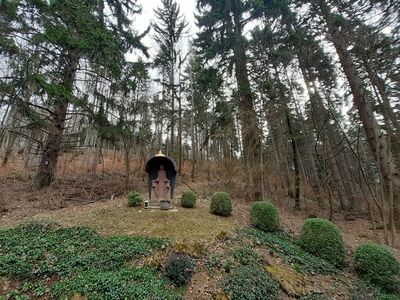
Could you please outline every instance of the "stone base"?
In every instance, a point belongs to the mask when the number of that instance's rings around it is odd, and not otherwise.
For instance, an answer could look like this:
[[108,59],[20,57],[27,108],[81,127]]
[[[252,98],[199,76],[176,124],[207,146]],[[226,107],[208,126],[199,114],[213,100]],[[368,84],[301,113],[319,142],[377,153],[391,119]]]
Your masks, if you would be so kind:
[[[159,200],[149,200],[147,199],[148,203],[149,203],[147,208],[143,207],[145,209],[155,209],[159,210],[161,209],[161,205]],[[173,200],[167,200],[170,201],[170,207],[167,209],[162,209],[165,210],[170,210],[174,208],[175,206],[175,201]]]

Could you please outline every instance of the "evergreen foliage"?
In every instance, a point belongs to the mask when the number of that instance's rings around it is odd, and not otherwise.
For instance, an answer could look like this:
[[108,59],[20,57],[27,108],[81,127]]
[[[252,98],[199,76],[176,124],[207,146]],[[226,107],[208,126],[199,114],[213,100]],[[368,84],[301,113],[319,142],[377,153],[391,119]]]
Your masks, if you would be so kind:
[[[163,240],[157,239],[130,237],[101,237],[92,230],[84,227],[60,228],[51,224],[39,223],[34,223],[11,229],[0,229],[0,276],[4,276],[24,282],[31,282],[35,283],[25,291],[38,293],[42,291],[46,297],[61,299],[69,298],[76,294],[97,299],[177,299],[178,297],[168,286],[167,282],[161,279],[154,269],[127,267],[127,263],[149,254],[152,250],[159,249],[167,243]],[[22,291],[17,290],[13,293],[21,294]],[[42,285],[39,292],[38,285]]]
[[253,204],[251,208],[251,222],[253,226],[267,232],[273,232],[279,230],[280,228],[279,212],[277,208],[271,203],[262,201],[258,201]]
[[83,295],[91,299],[113,300],[124,299],[155,299],[175,300],[182,299],[172,289],[167,288],[168,284],[167,280],[159,278],[159,276],[153,269],[147,268],[140,268],[136,269],[124,267],[116,271],[89,271],[79,274],[75,277],[62,280],[54,284],[51,289],[51,294],[57,299],[69,299],[75,295]]
[[254,265],[248,265],[246,266],[240,266],[236,268],[230,273],[227,274],[223,280],[221,286],[230,299],[235,300],[253,300],[260,299],[271,300],[278,299],[278,291],[279,285],[273,280],[267,274],[260,266]]
[[142,196],[139,192],[130,192],[127,197],[128,206],[132,207],[136,207],[141,205],[143,201]]
[[395,282],[399,280],[400,269],[400,265],[399,263],[389,249],[385,246],[373,243],[366,243],[357,247],[354,256],[354,267],[357,273],[360,277],[381,288],[388,289],[394,286]]
[[292,265],[296,271],[308,274],[327,274],[336,273],[337,269],[334,265],[323,259],[315,256],[302,249],[293,238],[282,232],[271,233],[252,228],[248,228],[237,231],[242,235],[253,240],[254,244],[266,246],[272,254],[282,257],[285,262]]
[[217,215],[226,217],[230,215],[232,211],[232,205],[230,197],[228,193],[224,192],[215,192],[211,197],[210,212]]
[[234,249],[232,252],[232,256],[236,262],[237,262],[242,265],[257,265],[259,259],[259,255],[252,249],[248,246],[244,246]]
[[178,286],[181,286],[187,283],[191,278],[194,271],[194,263],[192,259],[188,255],[184,254],[172,254],[167,260],[165,265],[164,272],[165,276],[169,278],[172,282]]
[[[27,127],[39,129],[47,134],[45,142],[38,145],[42,155],[38,171],[33,184],[38,188],[49,185],[55,178],[58,157],[65,146],[63,142],[63,130],[69,114],[68,109],[70,105],[88,117],[88,122],[97,127],[101,141],[116,138],[118,131],[107,117],[107,109],[121,107],[114,98],[99,91],[96,84],[100,82],[100,77],[109,82],[119,81],[113,85],[113,95],[120,93],[127,95],[129,91],[136,90],[137,84],[124,85],[129,90],[123,89],[123,78],[126,73],[126,66],[130,66],[129,78],[142,76],[139,65],[126,61],[125,54],[136,49],[148,56],[147,49],[140,41],[147,32],[138,35],[130,29],[131,21],[128,15],[140,13],[140,8],[135,1],[122,2],[109,0],[93,1],[76,0],[34,1],[17,0],[19,1],[2,1],[1,18],[5,17],[7,21],[1,23],[3,32],[7,33],[6,38],[0,42],[0,53],[3,53],[16,63],[10,63],[13,73],[12,80],[4,81],[9,88],[5,93],[8,105],[12,105]],[[87,80],[96,82],[94,89],[86,84],[85,88],[89,87],[89,95],[76,84],[76,78],[85,75]],[[118,129],[122,127],[126,120],[121,116]],[[113,13],[105,13],[105,7]],[[17,42],[21,37],[25,43]],[[21,93],[16,93],[16,89],[20,89]],[[27,137],[37,142],[33,137]]]
[[192,208],[195,206],[197,198],[197,195],[192,191],[184,191],[181,197],[181,206],[187,208]]
[[326,219],[314,218],[305,220],[301,233],[298,240],[300,246],[305,250],[338,266],[343,266],[345,259],[345,250],[343,241],[339,230],[336,225]]

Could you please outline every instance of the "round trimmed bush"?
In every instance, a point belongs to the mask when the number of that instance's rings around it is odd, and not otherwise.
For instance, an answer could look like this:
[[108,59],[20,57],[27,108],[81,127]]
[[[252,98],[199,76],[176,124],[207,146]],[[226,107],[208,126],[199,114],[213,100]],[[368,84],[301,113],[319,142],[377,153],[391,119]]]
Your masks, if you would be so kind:
[[400,269],[399,263],[387,247],[373,243],[366,243],[361,245],[356,249],[354,257],[354,266],[357,273],[360,277],[379,287],[386,289],[394,285],[395,277],[399,275]]
[[197,198],[196,194],[192,191],[186,191],[182,194],[181,199],[181,206],[187,208],[192,208],[195,206]]
[[165,276],[169,278],[176,286],[181,286],[187,283],[191,278],[194,271],[194,264],[192,260],[188,255],[184,254],[173,254],[168,258],[164,268],[164,272]]
[[254,203],[251,208],[251,222],[253,226],[267,232],[273,232],[279,230],[280,226],[279,215],[278,209],[272,204],[268,202],[263,201],[259,201]]
[[210,209],[211,213],[221,216],[225,216],[225,217],[230,215],[232,211],[232,205],[230,197],[228,193],[224,192],[216,192],[211,196],[211,200]]
[[248,265],[246,266],[242,266],[235,268],[232,272],[228,273],[222,282],[222,287],[224,291],[229,297],[232,300],[247,300],[258,299],[273,300],[278,299],[278,285],[261,267],[253,265]]
[[317,218],[310,218],[305,221],[299,238],[299,244],[303,249],[312,254],[328,261],[337,266],[343,265],[345,258],[345,247],[339,230],[335,224],[325,219]]
[[138,192],[130,192],[127,197],[128,206],[132,207],[136,207],[141,205],[142,201],[142,197],[140,193]]

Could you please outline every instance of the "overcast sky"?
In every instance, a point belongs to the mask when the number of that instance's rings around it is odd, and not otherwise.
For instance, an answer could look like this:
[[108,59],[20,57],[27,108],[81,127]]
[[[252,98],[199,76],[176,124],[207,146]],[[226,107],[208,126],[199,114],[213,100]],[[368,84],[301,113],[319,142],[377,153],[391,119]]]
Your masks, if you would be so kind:
[[[142,14],[135,17],[134,27],[140,32],[143,32],[155,19],[153,10],[161,5],[161,0],[139,0],[138,2],[142,7]],[[189,27],[190,32],[189,36],[192,37],[196,31],[195,20],[194,15],[196,3],[196,0],[176,0],[180,7],[181,12],[189,23],[190,29]],[[151,54],[154,54],[155,46],[151,36],[155,33],[152,30],[148,36],[143,40],[146,46],[150,47]],[[187,41],[187,37],[184,39]]]

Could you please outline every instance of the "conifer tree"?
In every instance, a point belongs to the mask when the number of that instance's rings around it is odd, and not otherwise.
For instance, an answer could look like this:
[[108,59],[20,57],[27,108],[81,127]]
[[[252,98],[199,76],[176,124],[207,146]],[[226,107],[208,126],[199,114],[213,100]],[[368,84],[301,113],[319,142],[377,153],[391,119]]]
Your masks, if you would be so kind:
[[204,60],[209,61],[216,61],[229,72],[234,68],[238,94],[238,105],[240,113],[242,130],[244,153],[245,160],[249,165],[253,165],[258,162],[260,147],[260,134],[254,104],[254,94],[251,88],[248,71],[246,51],[248,47],[248,42],[244,35],[244,28],[246,24],[255,18],[254,14],[257,2],[237,0],[198,0],[197,4],[199,12],[197,16],[197,23],[201,30],[195,43]]
[[158,51],[155,60],[155,66],[161,68],[168,73],[168,82],[161,82],[167,90],[171,110],[170,115],[170,146],[172,153],[174,153],[175,141],[175,125],[176,111],[175,107],[177,98],[176,76],[179,60],[183,57],[179,44],[188,26],[187,22],[180,12],[180,8],[174,0],[161,0],[161,6],[154,11],[156,19],[153,25],[153,28],[155,32],[154,38],[158,47]]
[[[57,163],[63,144],[63,134],[71,105],[84,109],[88,108],[87,98],[76,97],[76,80],[79,72],[83,71],[93,75],[100,68],[104,69],[103,77],[106,73],[109,78],[119,78],[125,62],[124,54],[134,49],[147,51],[140,41],[144,34],[138,35],[132,32],[129,14],[139,13],[140,9],[135,1],[105,1],[63,0],[47,1],[43,0],[35,1],[12,1],[2,0],[1,5],[1,17],[7,20],[6,27],[2,29],[9,41],[16,41],[22,38],[26,43],[15,43],[21,53],[29,57],[35,55],[42,67],[37,74],[26,74],[25,79],[33,83],[35,92],[43,101],[38,104],[33,102],[33,98],[22,101],[19,106],[29,111],[30,115],[40,119],[40,115],[46,115],[41,128],[46,132],[46,140],[43,145],[41,158],[37,174],[34,181],[34,186],[38,188],[49,185],[54,181]],[[104,14],[105,5],[111,10],[112,14]]]

